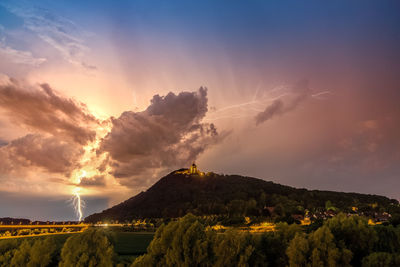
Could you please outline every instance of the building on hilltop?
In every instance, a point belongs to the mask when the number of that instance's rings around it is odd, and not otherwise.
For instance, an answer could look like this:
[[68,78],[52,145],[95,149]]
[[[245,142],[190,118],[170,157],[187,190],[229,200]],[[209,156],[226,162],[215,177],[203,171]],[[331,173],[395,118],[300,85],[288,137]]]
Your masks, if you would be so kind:
[[205,175],[204,172],[199,171],[196,164],[193,162],[189,169],[182,169],[175,172],[175,173],[179,174],[194,175],[204,176]]
[[197,174],[198,172],[196,164],[193,162],[190,168],[190,174]]

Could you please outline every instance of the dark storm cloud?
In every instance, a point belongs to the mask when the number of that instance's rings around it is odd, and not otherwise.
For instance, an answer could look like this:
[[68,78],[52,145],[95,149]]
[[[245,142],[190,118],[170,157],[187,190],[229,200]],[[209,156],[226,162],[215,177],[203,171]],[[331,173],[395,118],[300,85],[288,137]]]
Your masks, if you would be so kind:
[[59,97],[47,83],[34,88],[26,88],[22,86],[16,81],[11,79],[10,83],[0,86],[0,109],[6,112],[13,122],[35,130],[45,132],[61,138],[69,140],[84,145],[95,139],[96,132],[90,127],[98,123],[95,117],[88,113],[86,106],[71,99],[60,96]]
[[82,178],[80,184],[79,182],[79,186],[86,187],[102,187],[106,185],[105,177],[101,175],[95,175],[97,176],[89,177],[84,177]]
[[352,134],[341,138],[336,144],[335,150],[328,154],[329,161],[328,162],[333,164],[337,167],[343,168],[344,166],[349,165],[354,169],[358,169],[363,171],[366,173],[377,172],[381,172],[390,167],[395,163],[400,161],[400,141],[397,139],[400,133],[400,129],[398,126],[398,119],[394,118],[381,118],[377,120],[368,120],[359,122],[352,127]]
[[291,98],[285,100],[279,99],[275,100],[270,105],[265,108],[265,110],[259,113],[255,116],[256,126],[270,119],[275,116],[282,115],[293,110],[297,108],[299,104],[311,96],[310,90],[309,89],[307,80],[304,80],[297,83],[293,88],[293,94]]
[[184,166],[197,158],[207,147],[220,141],[224,136],[218,134],[214,125],[200,122],[207,112],[207,89],[201,88],[196,92],[183,92],[178,94],[170,93],[163,97],[155,94],[149,107],[144,112],[125,112],[118,118],[112,118],[112,130],[102,141],[98,153],[109,152],[107,163],[112,169],[112,174],[125,184],[140,183],[140,180],[135,180],[135,176],[142,175],[153,169],[167,167],[179,167]]
[[43,84],[33,87],[21,83],[13,79],[9,79],[5,84],[0,85],[0,109],[10,122],[26,129],[31,133],[19,138],[10,141],[6,144],[0,145],[0,152],[2,160],[0,167],[2,174],[13,172],[24,172],[24,170],[40,170],[51,173],[58,173],[67,176],[75,169],[80,167],[79,161],[84,152],[83,146],[94,139],[96,135],[95,126],[99,124],[96,118],[89,113],[85,105],[74,100],[59,95],[47,84]]
[[8,167],[8,169],[1,173],[12,171],[10,170],[22,167],[36,167],[41,168],[48,172],[55,173],[61,173],[68,175],[71,171],[79,166],[77,161],[84,153],[83,149],[79,146],[68,143],[55,137],[46,137],[36,134],[29,134],[23,137],[13,140],[6,146],[0,148],[0,152],[7,161]]
[[[154,95],[147,110],[140,112],[126,111],[118,118],[111,118],[112,129],[101,141],[97,150],[98,154],[107,153],[106,158],[97,168],[104,175],[107,171],[125,185],[143,185],[143,176],[152,177],[158,170],[185,166],[192,162],[208,147],[222,140],[226,134],[219,135],[213,124],[203,123],[201,121],[207,113],[207,89],[201,88],[196,92],[182,92],[178,94],[170,93],[165,96]],[[84,153],[83,147],[96,137],[95,127],[101,123],[88,112],[86,106],[73,100],[56,94],[52,88],[46,84],[34,87],[24,86],[17,81],[11,79],[8,83],[0,86],[0,109],[13,123],[29,130],[31,134],[12,140],[0,147],[0,153],[3,160],[0,164],[1,173],[32,171],[42,171],[62,174],[68,177],[73,170],[81,167],[79,163]],[[95,177],[84,177],[81,181],[80,186],[92,187],[97,186],[105,186],[105,177],[100,175]]]
[[[1,147],[0,150],[0,174],[3,174],[1,175],[8,173],[12,170],[12,165],[8,157],[8,155],[5,150],[4,147]],[[0,176],[0,181],[2,178],[2,176]]]
[[7,141],[0,139],[0,147],[7,145],[9,143]]

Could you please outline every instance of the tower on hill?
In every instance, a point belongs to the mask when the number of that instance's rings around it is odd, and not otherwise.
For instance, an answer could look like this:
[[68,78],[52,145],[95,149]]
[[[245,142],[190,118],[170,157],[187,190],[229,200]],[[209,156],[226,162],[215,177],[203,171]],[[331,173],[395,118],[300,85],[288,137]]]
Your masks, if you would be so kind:
[[190,174],[197,174],[198,172],[196,164],[193,162],[190,168]]
[[175,171],[175,173],[179,174],[192,175],[196,175],[203,176],[206,174],[203,172],[199,171],[196,164],[193,162],[189,169],[182,169]]

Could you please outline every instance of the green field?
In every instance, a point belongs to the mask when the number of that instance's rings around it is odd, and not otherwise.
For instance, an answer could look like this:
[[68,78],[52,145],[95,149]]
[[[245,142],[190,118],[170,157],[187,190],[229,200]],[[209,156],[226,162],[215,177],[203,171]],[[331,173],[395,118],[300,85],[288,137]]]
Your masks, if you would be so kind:
[[117,232],[115,235],[116,241],[115,248],[115,252],[119,255],[133,255],[137,256],[145,253],[148,246],[153,239],[154,233],[140,232]]
[[154,237],[154,233],[142,232],[115,232],[115,246],[114,250],[118,255],[118,262],[125,266],[129,266],[133,262],[135,258],[145,253],[148,246]]

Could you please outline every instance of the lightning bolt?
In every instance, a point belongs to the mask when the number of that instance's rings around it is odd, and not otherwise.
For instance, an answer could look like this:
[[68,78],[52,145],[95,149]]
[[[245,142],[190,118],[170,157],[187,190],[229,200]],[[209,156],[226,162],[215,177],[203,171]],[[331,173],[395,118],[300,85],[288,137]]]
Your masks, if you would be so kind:
[[[83,214],[82,210],[84,203],[80,196],[81,187],[75,187],[73,190],[73,205],[76,213],[78,217],[79,222],[82,220]],[[80,183],[81,179],[87,175],[87,173],[85,170],[81,170],[81,174],[78,178],[78,184]]]
[[317,93],[310,95],[315,98],[319,98],[324,95],[329,94],[333,94],[329,91],[328,90],[324,91],[318,92]]
[[84,153],[80,161],[80,168],[73,171],[70,178],[70,184],[72,187],[72,192],[70,191],[72,195],[71,201],[77,217],[79,221],[82,221],[83,215],[83,208],[86,206],[81,196],[84,194],[89,194],[94,191],[89,188],[89,189],[81,184],[84,177],[89,179],[97,175],[102,175],[111,179],[113,179],[107,173],[109,172],[108,167],[103,171],[99,171],[98,167],[103,163],[107,156],[106,154],[101,155],[97,155],[96,151],[99,146],[102,139],[111,131],[112,125],[110,119],[102,122],[100,126],[96,130],[96,140],[88,144],[84,148]]
[[[261,87],[257,87],[253,99],[249,101],[236,104],[223,107],[216,110],[208,113],[206,118],[204,118],[204,121],[209,122],[207,121],[213,122],[217,120],[224,119],[237,119],[252,116],[256,113],[261,112],[265,109],[265,105],[270,103],[278,99],[281,99],[294,93],[289,90],[290,88],[283,86],[279,86],[268,91],[262,94],[259,93]],[[330,91],[326,90],[307,95],[319,100],[324,100],[328,96],[333,93]],[[278,96],[277,93],[282,92]]]
[[78,186],[74,191],[74,207],[78,217],[79,222],[81,221],[83,216],[82,209],[82,204],[83,204],[79,193],[80,189]]

